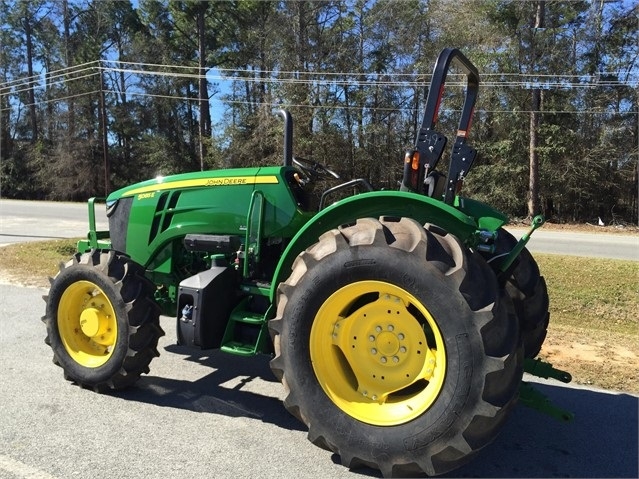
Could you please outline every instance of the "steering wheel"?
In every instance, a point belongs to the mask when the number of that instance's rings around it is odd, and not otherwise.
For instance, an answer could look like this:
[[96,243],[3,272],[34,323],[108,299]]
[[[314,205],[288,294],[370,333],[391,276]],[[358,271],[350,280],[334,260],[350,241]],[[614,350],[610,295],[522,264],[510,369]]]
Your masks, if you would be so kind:
[[298,157],[291,159],[295,165],[299,167],[306,176],[311,180],[318,178],[321,179],[338,180],[341,178],[338,174],[327,167],[317,162]]

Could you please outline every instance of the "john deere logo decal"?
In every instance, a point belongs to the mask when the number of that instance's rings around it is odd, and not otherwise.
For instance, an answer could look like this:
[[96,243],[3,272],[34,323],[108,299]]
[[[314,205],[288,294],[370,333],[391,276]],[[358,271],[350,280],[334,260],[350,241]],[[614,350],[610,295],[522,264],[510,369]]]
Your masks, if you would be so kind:
[[131,196],[138,195],[138,199],[152,198],[154,196],[147,194],[169,189],[178,189],[196,187],[236,186],[241,185],[268,184],[278,184],[278,178],[272,174],[265,176],[248,176],[203,178],[171,181],[164,183],[159,183],[138,188],[126,192],[123,196]]

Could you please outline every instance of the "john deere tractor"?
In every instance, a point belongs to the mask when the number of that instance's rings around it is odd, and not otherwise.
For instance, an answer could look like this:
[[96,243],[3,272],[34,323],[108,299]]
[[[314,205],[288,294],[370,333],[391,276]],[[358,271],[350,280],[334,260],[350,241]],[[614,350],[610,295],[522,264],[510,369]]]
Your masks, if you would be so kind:
[[[284,159],[278,166],[196,172],[152,179],[115,191],[105,199],[109,231],[95,230],[95,198],[89,200],[89,235],[78,243],[78,253],[59,270],[46,297],[46,341],[68,381],[99,391],[129,387],[149,368],[161,336],[160,315],[173,316],[179,344],[196,349],[218,348],[231,355],[270,354],[272,370],[287,391],[284,406],[309,428],[308,437],[314,444],[338,454],[344,467],[370,466],[389,476],[418,474],[437,475],[461,466],[495,438],[521,395],[523,368],[569,380],[535,359],[545,338],[549,319],[547,286],[526,246],[527,234],[518,241],[503,228],[508,218],[489,206],[460,195],[460,186],[477,156],[467,139],[480,79],[475,66],[456,49],[444,49],[436,63],[415,145],[405,156],[400,191],[375,191],[365,179],[342,180],[329,167],[292,155],[292,117],[284,110]],[[446,77],[452,64],[466,77],[465,98],[446,176],[436,170],[448,138],[435,130]],[[314,197],[320,180],[332,180],[334,185]],[[526,391],[524,401],[535,402],[535,396]],[[530,231],[544,222],[537,217]]]

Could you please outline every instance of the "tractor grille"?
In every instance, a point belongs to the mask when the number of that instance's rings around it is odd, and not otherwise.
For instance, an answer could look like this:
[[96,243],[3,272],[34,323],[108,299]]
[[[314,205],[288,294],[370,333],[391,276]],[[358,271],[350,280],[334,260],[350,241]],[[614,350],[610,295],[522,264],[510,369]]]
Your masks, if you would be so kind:
[[117,203],[110,208],[107,213],[109,225],[109,232],[112,248],[121,252],[126,252],[126,244],[128,227],[131,208],[133,201],[133,197],[122,198],[117,201]]

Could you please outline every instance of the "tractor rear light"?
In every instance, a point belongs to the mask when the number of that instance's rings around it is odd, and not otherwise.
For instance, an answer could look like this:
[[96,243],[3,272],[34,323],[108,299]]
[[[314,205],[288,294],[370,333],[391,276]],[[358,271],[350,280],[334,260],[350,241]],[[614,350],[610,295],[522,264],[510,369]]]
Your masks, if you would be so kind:
[[417,171],[419,168],[419,163],[420,155],[418,151],[414,151],[412,155],[412,164],[411,166],[413,170]]
[[407,150],[406,152],[405,150],[405,155],[404,162],[407,164],[411,163],[412,157],[414,151],[412,150]]

